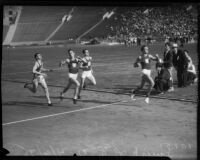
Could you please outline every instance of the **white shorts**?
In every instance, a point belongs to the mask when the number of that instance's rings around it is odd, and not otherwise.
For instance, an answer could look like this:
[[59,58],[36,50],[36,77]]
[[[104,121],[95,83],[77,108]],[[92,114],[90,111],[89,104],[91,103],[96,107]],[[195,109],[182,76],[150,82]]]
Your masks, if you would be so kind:
[[149,76],[150,76],[151,72],[151,70],[146,69],[142,69],[142,74]]
[[93,77],[92,72],[92,70],[88,70],[90,71],[84,71],[82,72],[82,76],[81,77],[85,79],[86,78],[88,78]]
[[33,78],[34,83],[38,83],[36,84],[40,83],[44,88],[47,88],[47,85],[45,79],[43,75],[41,75],[37,76],[34,80]]
[[69,78],[74,79],[76,80],[78,76],[78,73],[74,74],[72,73],[68,73]]

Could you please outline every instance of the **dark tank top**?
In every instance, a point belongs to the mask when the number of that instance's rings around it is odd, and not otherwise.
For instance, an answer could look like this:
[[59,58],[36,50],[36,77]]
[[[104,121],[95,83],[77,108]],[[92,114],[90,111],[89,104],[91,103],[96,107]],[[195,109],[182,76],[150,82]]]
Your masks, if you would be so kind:
[[75,58],[75,60],[70,60],[69,65],[68,63],[69,73],[73,73],[74,74],[78,73],[78,62]]
[[91,65],[89,65],[89,62],[91,62],[91,59],[87,60],[85,61],[87,62],[83,62],[83,67],[88,67],[83,69],[85,71],[90,71],[91,69]]
[[143,55],[140,60],[140,61],[142,68],[142,69],[146,69],[150,70],[151,68],[150,61],[151,61],[149,56],[144,57]]

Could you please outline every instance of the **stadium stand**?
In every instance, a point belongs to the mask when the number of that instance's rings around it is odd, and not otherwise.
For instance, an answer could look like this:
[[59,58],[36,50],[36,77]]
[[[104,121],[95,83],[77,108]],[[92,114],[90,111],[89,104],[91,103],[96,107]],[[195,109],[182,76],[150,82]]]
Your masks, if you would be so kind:
[[[142,7],[138,8],[121,8],[115,16],[115,20],[118,21],[118,25],[113,25],[109,28],[113,28],[114,31],[116,35],[122,34],[125,35],[130,35],[142,36],[144,37],[150,35],[155,37],[162,36],[162,37],[167,36],[173,37],[180,36],[188,36],[186,37],[194,36],[197,32],[197,16],[185,7],[185,5],[180,5],[180,3],[177,7],[177,5],[165,7],[157,7],[146,8]],[[195,10],[195,7],[190,9]]]
[[102,19],[103,14],[105,13],[105,9],[101,7],[77,7],[74,10],[73,14],[72,12],[72,18],[70,21],[65,23],[55,35],[56,36],[53,36],[51,40],[63,40],[74,39],[78,37],[93,26]]
[[[57,41],[74,40],[82,35],[81,39],[91,39],[96,37],[102,39],[106,39],[109,37],[115,37],[116,40],[124,41],[131,37],[140,37],[142,40],[148,37],[155,37],[158,39],[164,40],[167,36],[175,39],[178,37],[183,37],[187,41],[197,36],[198,27],[197,24],[197,8],[193,5],[177,4],[161,7],[118,7],[111,18],[105,19],[91,31],[84,35],[83,34],[102,20],[103,15],[108,11],[111,11],[112,7],[103,7],[75,6],[77,7],[69,6],[23,6],[21,14],[14,37],[13,38],[12,42],[24,42],[45,41],[50,36],[49,41]],[[71,18],[63,23],[55,34],[52,34],[58,26],[62,23],[62,19],[64,15],[68,15],[70,12]],[[4,39],[8,28],[4,26],[3,37]]]
[[54,31],[57,26],[61,23],[62,17],[70,11],[71,7],[67,7],[41,6],[27,6],[23,7],[21,16],[19,22],[17,26],[16,32],[12,41],[15,42],[34,41],[43,41]]
[[18,42],[35,41],[44,41],[47,36],[56,28],[59,23],[57,22],[52,22],[48,23],[22,23],[24,24],[19,23],[17,26],[16,32],[14,37],[12,41],[14,42]]
[[4,41],[8,31],[9,27],[8,25],[3,25],[3,38],[2,43]]
[[22,10],[22,14],[20,18],[19,23],[39,22],[52,22],[61,21],[62,16],[68,13],[72,7],[63,6],[65,7],[59,6],[24,6]]

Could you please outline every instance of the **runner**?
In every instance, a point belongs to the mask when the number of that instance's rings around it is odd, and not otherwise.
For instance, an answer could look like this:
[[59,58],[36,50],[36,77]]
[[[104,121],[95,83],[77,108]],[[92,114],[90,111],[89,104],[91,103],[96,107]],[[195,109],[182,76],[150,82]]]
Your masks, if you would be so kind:
[[81,87],[79,89],[79,94],[78,98],[81,98],[80,95],[82,87],[84,90],[86,87],[86,81],[85,83],[86,78],[90,80],[90,84],[95,85],[96,85],[96,81],[94,75],[93,77],[93,72],[91,64],[92,58],[89,54],[89,50],[85,49],[82,52],[84,56],[83,58],[79,57],[78,57],[81,62],[81,66],[80,67],[83,71],[81,77],[81,85],[80,85]]
[[62,100],[64,96],[64,93],[68,91],[68,90],[72,84],[75,84],[75,90],[74,94],[73,103],[76,104],[78,97],[78,96],[80,85],[79,81],[77,80],[78,76],[79,66],[79,62],[80,62],[78,58],[75,57],[75,52],[71,49],[68,50],[68,52],[69,56],[70,57],[65,60],[60,62],[60,67],[65,64],[67,63],[68,64],[69,72],[68,74],[69,78],[68,84],[60,94],[60,99]]
[[142,54],[137,58],[135,64],[134,62],[134,67],[138,67],[141,66],[142,70],[142,77],[140,86],[139,86],[134,90],[132,90],[131,98],[134,99],[134,97],[136,93],[137,92],[144,87],[145,83],[145,82],[149,83],[149,85],[146,95],[145,102],[148,103],[149,103],[149,96],[154,85],[154,81],[151,76],[151,68],[150,61],[153,60],[158,61],[158,57],[155,57],[150,54],[149,55],[149,50],[148,46],[144,45],[141,48]]
[[31,92],[36,93],[37,91],[38,84],[40,84],[44,90],[45,92],[46,98],[48,102],[48,106],[52,106],[51,100],[50,100],[48,87],[46,83],[45,79],[47,76],[47,74],[41,72],[46,71],[54,71],[50,69],[47,69],[43,68],[43,66],[42,55],[39,53],[35,53],[34,57],[36,61],[35,62],[33,69],[33,75],[32,86],[29,86],[27,82],[24,86],[24,88],[28,88]]

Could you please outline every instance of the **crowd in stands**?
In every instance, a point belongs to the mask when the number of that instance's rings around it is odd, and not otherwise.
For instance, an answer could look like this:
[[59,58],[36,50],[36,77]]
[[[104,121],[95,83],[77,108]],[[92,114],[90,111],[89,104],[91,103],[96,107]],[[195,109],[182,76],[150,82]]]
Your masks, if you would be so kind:
[[197,16],[193,12],[196,8],[192,7],[188,10],[186,6],[178,4],[178,6],[158,7],[150,7],[148,8],[142,7],[127,8],[121,9],[118,13],[117,11],[114,17],[113,16],[114,21],[114,25],[110,26],[112,32],[116,37],[125,39],[130,41],[130,37],[139,37],[145,39],[150,38],[148,39],[153,39],[153,37],[161,37],[167,41],[172,41],[176,42],[179,40],[183,43],[188,42],[193,37],[197,34],[197,28],[198,30],[197,21]]

